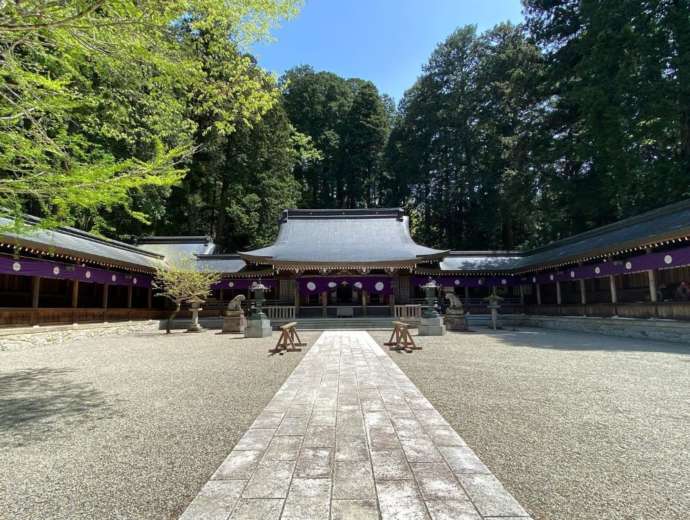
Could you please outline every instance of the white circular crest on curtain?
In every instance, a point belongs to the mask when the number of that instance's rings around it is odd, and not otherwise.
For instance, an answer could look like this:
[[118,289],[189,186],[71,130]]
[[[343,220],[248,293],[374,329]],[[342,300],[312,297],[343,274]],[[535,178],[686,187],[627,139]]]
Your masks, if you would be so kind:
[[536,283],[537,281],[537,279],[535,275],[532,279],[533,283]]
[[92,275],[90,271],[88,269],[85,273],[85,278],[90,279]]
[[480,285],[483,285],[484,281],[484,280],[480,278],[478,281],[479,286]]
[[20,262],[14,262],[12,265],[12,267],[13,271],[17,272],[21,270],[21,266]]
[[460,280],[456,279],[455,281],[454,279],[454,284],[457,286],[461,285],[460,284]]
[[384,283],[379,281],[379,282],[376,283],[374,287],[375,287],[376,290],[380,292],[381,291],[384,289]]
[[134,280],[132,280],[134,285],[138,284],[137,283],[137,278],[136,277],[132,279]]
[[316,284],[313,282],[308,282],[307,285],[307,289],[310,291],[314,291],[316,288]]
[[336,283],[334,282],[329,282],[328,285],[329,288],[334,288],[336,287]]
[[361,282],[357,282],[354,284],[357,289],[362,289],[362,287],[363,287]]
[[54,275],[59,275],[60,272],[60,268],[57,266],[55,266],[52,271]]
[[601,270],[600,267],[596,266],[594,270],[596,274],[600,274]]
[[671,255],[665,255],[664,260],[665,263],[667,264],[671,264],[673,261],[673,259]]
[[228,283],[228,287],[231,288],[235,286],[233,285],[235,285],[233,281],[229,281]]
[[114,273],[111,277],[111,279],[114,283],[117,279],[117,277]]
[[570,274],[571,278],[575,278],[575,276],[576,276],[574,271],[571,271]]
[[549,278],[552,282],[554,280],[554,276],[552,273],[550,276],[549,274]]
[[507,284],[507,280],[506,279],[502,279],[501,282],[502,285],[506,285]]
[[632,263],[628,261],[628,262],[625,263],[625,268],[629,270],[632,268]]

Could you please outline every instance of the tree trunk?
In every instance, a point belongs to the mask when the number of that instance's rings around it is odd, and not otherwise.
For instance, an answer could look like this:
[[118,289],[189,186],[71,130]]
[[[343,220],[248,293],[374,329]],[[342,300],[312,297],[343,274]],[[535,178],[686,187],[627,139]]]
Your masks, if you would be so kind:
[[166,323],[166,334],[170,334],[171,332],[172,322],[178,313],[179,313],[181,306],[180,302],[176,304],[176,309],[172,312],[168,319]]

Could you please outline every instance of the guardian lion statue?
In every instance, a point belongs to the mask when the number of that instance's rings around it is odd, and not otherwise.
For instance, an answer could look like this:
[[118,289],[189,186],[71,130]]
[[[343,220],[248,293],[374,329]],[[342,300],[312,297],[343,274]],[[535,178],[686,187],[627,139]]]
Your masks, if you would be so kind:
[[242,309],[241,305],[244,300],[245,302],[246,296],[241,294],[235,297],[229,302],[226,310],[229,311],[241,311]]
[[451,292],[445,293],[445,297],[450,303],[449,309],[455,311],[463,312],[463,306],[462,302],[458,296]]

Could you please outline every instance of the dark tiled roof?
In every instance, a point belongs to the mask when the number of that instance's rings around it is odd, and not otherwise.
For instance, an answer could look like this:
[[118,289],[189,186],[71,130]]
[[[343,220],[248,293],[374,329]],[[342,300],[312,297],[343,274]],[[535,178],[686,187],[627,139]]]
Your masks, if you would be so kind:
[[197,255],[197,266],[199,270],[205,270],[223,273],[236,273],[242,270],[246,266],[246,262],[239,257],[239,255],[228,254],[226,255]]
[[210,237],[206,236],[155,236],[153,237],[145,237],[137,239],[136,245],[142,249],[162,255],[169,259],[174,257],[212,254],[215,249],[215,245]]
[[[70,227],[60,227],[53,229],[44,229],[33,226],[40,221],[34,217],[26,217],[26,223],[29,227],[29,232],[18,234],[10,231],[0,232],[0,238],[2,242],[33,250],[78,258],[103,264],[141,269],[152,270],[161,263],[163,257],[159,255],[122,242],[104,238]],[[10,220],[3,217],[0,221],[0,226],[7,229],[11,224]]]
[[528,252],[514,264],[514,268],[520,270],[576,262],[589,258],[605,256],[630,249],[648,246],[661,242],[690,235],[690,200],[686,200],[604,226],[561,240],[546,245]]
[[490,272],[503,271],[510,271],[515,262],[521,258],[521,253],[512,251],[501,252],[487,251],[451,251],[451,253],[440,262],[439,266],[442,271]]
[[645,247],[666,241],[690,235],[690,199],[607,225],[522,253],[508,252],[504,254],[494,253],[453,252],[439,264],[442,271],[515,271],[519,272],[583,261],[594,258],[617,254],[632,249]]
[[448,252],[417,245],[410,236],[409,221],[401,209],[351,210],[286,210],[281,219],[278,237],[271,246],[239,254],[246,260],[260,263],[283,264],[358,264],[415,263],[440,258]]

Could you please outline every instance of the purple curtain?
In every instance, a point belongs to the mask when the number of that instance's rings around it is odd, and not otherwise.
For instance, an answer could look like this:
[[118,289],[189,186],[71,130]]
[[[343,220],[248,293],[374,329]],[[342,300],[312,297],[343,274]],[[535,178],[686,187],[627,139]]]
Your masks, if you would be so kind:
[[38,259],[0,257],[0,273],[24,276],[38,276],[44,278],[51,278],[75,280],[83,282],[128,286],[133,286],[147,288],[151,286],[152,277],[146,274],[117,272],[72,264],[67,264]]
[[377,294],[388,295],[393,293],[393,282],[390,277],[382,276],[363,276],[359,277],[353,276],[325,276],[323,277],[304,277],[298,278],[298,286],[301,294],[318,294],[325,291],[331,291],[335,289],[340,285],[349,285],[356,289],[365,289],[370,294]]
[[276,279],[262,279],[254,278],[250,279],[242,278],[236,279],[224,279],[212,286],[213,289],[230,289],[245,290],[251,288],[251,286],[261,281],[262,284],[269,289],[269,291],[274,289],[276,285]]

